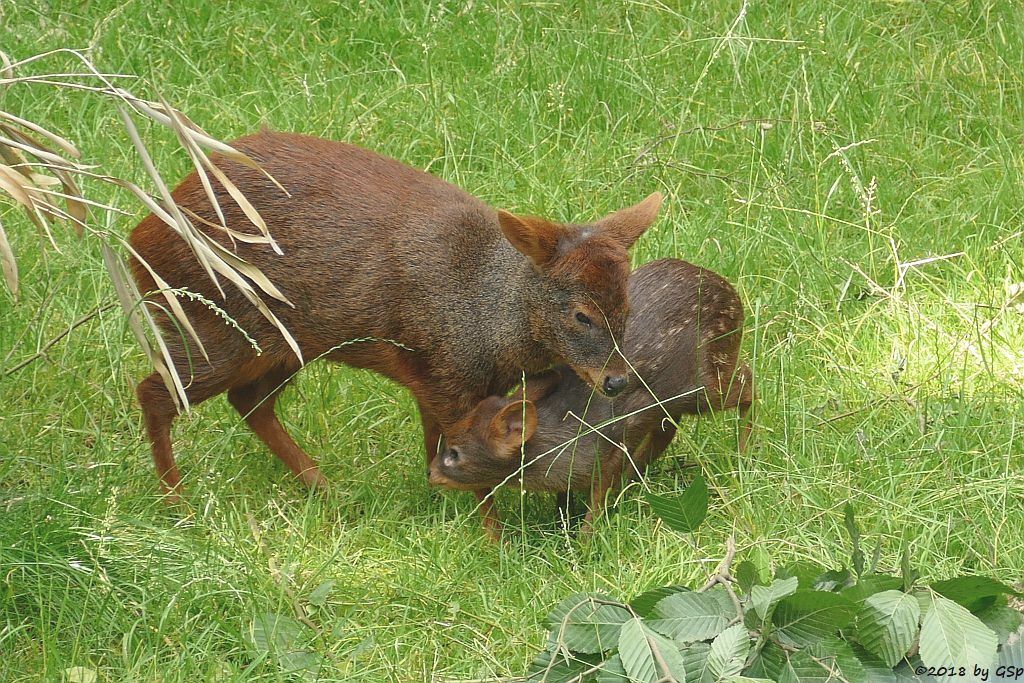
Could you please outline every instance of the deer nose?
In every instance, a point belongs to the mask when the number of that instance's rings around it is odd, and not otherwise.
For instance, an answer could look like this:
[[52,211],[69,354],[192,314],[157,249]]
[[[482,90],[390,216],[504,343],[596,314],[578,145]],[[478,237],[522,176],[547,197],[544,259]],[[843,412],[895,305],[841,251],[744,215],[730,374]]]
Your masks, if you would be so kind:
[[620,393],[628,385],[628,379],[625,375],[607,376],[603,383],[603,392],[607,397],[612,397]]

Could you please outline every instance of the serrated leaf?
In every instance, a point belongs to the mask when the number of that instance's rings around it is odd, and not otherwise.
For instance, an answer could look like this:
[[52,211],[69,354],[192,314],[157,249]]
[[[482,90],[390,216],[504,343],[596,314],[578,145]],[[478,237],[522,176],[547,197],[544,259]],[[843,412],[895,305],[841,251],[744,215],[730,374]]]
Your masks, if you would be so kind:
[[906,655],[917,636],[920,611],[917,600],[912,596],[897,590],[889,590],[872,595],[866,598],[857,616],[856,638],[864,648],[880,658],[889,668],[893,667]]
[[726,628],[731,617],[729,613],[723,610],[721,602],[713,596],[697,592],[689,592],[670,595],[657,603],[647,624],[657,632],[681,642],[693,642],[714,638]]
[[702,476],[698,475],[694,480],[682,493],[669,495],[646,493],[645,497],[654,512],[667,526],[680,533],[689,533],[695,531],[705,519],[708,509],[708,489]]
[[579,605],[583,603],[594,599],[609,602],[615,602],[614,599],[604,594],[596,593],[577,593],[567,597],[557,604],[545,618],[545,624],[550,628],[556,628],[560,626],[565,617]]
[[620,605],[605,604],[589,599],[581,603],[564,618],[562,625],[555,627],[554,631],[562,640],[565,646],[578,653],[594,654],[607,651],[615,647],[618,641],[621,625],[631,617],[630,612]]
[[851,683],[877,683],[870,679],[866,670],[847,642],[833,638],[813,645],[804,651],[811,659],[836,680]]
[[653,683],[673,681],[679,683],[685,683],[685,665],[678,647],[670,640],[647,627],[640,618],[632,618],[622,626],[619,641],[619,655],[630,680],[635,683]]
[[744,594],[748,594],[753,586],[761,583],[759,574],[755,566],[751,561],[747,560],[738,564],[733,572],[733,575],[740,589]]
[[630,607],[638,614],[643,617],[649,616],[658,602],[672,594],[684,592],[692,592],[690,588],[682,585],[673,585],[671,586],[663,586],[650,589],[635,597],[630,603]]
[[527,673],[527,681],[534,683],[567,683],[571,681],[577,681],[582,673],[595,665],[600,658],[586,655],[582,656],[562,651],[558,652],[550,647],[537,655],[531,663]]
[[919,652],[925,666],[934,667],[962,666],[967,667],[978,665],[988,668],[996,659],[997,636],[964,607],[938,594],[931,594],[931,607],[924,616],[921,627]]
[[746,676],[738,675],[736,676],[731,676],[724,681],[724,683],[775,683],[769,679],[759,678],[751,678]]
[[320,607],[324,606],[336,582],[329,579],[323,582],[312,591],[307,598],[307,602],[312,605]]
[[762,620],[766,619],[772,606],[782,599],[794,593],[798,586],[798,579],[794,577],[783,579],[777,579],[768,586],[754,586],[751,590],[751,603],[756,613]]
[[305,635],[305,628],[294,619],[288,616],[271,613],[265,613],[257,616],[250,624],[247,635],[250,646],[259,653],[272,652],[285,652],[295,650]]
[[817,578],[826,571],[822,565],[809,561],[801,561],[799,562],[792,562],[777,569],[775,576],[776,579],[783,579],[794,577],[798,579],[798,588],[812,588]]
[[284,673],[297,674],[307,680],[316,680],[318,671],[324,666],[324,662],[323,658],[312,652],[303,650],[285,652],[278,655],[280,666]]
[[788,644],[802,647],[816,643],[831,637],[839,630],[846,627],[852,620],[856,612],[856,606],[843,596],[832,592],[801,589],[778,602],[771,619],[778,638]]
[[825,644],[817,644],[806,650],[788,651],[771,642],[765,645],[753,664],[745,674],[751,676],[761,676],[780,683],[868,683],[867,675],[859,661],[848,646],[841,641],[834,639]]
[[853,577],[848,569],[840,569],[838,570],[827,570],[814,579],[812,587],[818,590],[834,591],[841,590],[850,586],[853,582]]
[[[938,593],[972,611],[977,611],[977,604],[986,598],[993,598],[1002,594],[1020,596],[1020,593],[1009,586],[989,577],[981,576],[962,576],[932,584],[931,588]],[[980,607],[988,607],[992,605],[984,605]]]
[[876,656],[866,650],[856,642],[850,642],[849,644],[852,650],[861,663],[869,681],[872,683],[898,683],[897,677],[892,668]]
[[701,683],[706,675],[710,676],[710,672],[706,670],[707,661],[710,651],[710,644],[701,642],[687,645],[680,650],[684,662],[686,674],[686,683]]
[[860,603],[871,595],[882,592],[892,590],[897,590],[903,586],[904,582],[898,577],[880,574],[875,574],[866,576],[860,578],[857,583],[842,590],[840,594],[856,603]]
[[1024,634],[1018,634],[1017,638],[1014,642],[1002,646],[998,659],[998,666],[1003,674],[1003,678],[997,677],[992,680],[1019,681],[1024,679]]
[[737,624],[721,632],[711,644],[706,667],[713,676],[707,683],[713,683],[723,678],[739,675],[742,670],[749,652],[751,643],[750,636],[746,628],[741,624]]
[[620,656],[617,654],[607,660],[598,672],[596,676],[596,683],[628,683],[628,676],[623,666]]
[[1003,604],[995,604],[975,615],[995,633],[1000,644],[1005,644],[1011,635],[1020,628],[1024,616],[1018,611]]

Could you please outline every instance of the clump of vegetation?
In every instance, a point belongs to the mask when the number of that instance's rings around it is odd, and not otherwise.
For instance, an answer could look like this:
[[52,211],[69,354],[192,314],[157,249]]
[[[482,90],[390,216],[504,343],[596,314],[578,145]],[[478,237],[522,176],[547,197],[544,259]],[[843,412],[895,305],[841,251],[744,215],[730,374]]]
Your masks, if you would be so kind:
[[[1021,597],[1014,588],[985,576],[961,576],[924,585],[905,550],[900,573],[879,570],[880,545],[867,561],[852,508],[847,504],[844,521],[853,547],[848,564],[833,570],[804,562],[780,567],[769,580],[748,560],[733,566],[736,546],[730,537],[726,556],[711,579],[697,590],[676,584],[648,590],[626,602],[602,594],[582,593],[565,598],[546,618],[551,629],[547,646],[533,662],[527,680],[550,683],[673,682],[715,683],[832,681],[854,683],[972,676],[984,680],[1015,680],[1024,674],[1024,642],[1019,635],[1023,615],[1008,605],[1008,597]],[[647,497],[664,524],[680,532],[692,532],[706,515],[708,494],[700,476],[682,495]]]

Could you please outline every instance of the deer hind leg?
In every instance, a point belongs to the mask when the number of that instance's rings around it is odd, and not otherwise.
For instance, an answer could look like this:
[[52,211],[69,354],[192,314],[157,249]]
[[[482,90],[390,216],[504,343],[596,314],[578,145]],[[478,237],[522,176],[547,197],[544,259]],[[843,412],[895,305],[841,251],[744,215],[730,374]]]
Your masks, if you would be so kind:
[[482,525],[487,536],[493,541],[500,541],[503,529],[503,525],[494,500],[493,489],[482,489],[474,491],[482,518]]
[[[171,442],[171,427],[178,414],[175,402],[160,375],[154,372],[139,383],[135,390],[143,413],[145,426],[151,446],[154,463],[168,502],[175,502],[179,499],[181,491],[181,479],[174,457]],[[215,376],[193,378],[184,391],[191,405],[195,405],[222,392],[227,384]]]
[[728,389],[723,402],[723,408],[737,407],[739,415],[739,425],[738,448],[740,453],[745,453],[753,427],[752,410],[755,399],[754,379],[752,371],[746,363],[741,362],[729,383]]
[[608,494],[621,479],[623,463],[623,454],[618,448],[608,445],[613,452],[598,458],[598,462],[591,488],[591,497],[590,508],[585,517],[580,533],[587,536],[593,532],[596,519],[602,515],[604,511]]
[[327,481],[315,463],[285,430],[275,413],[276,400],[293,374],[289,369],[281,367],[270,371],[254,381],[232,387],[228,393],[229,401],[245,420],[249,427],[286,466],[306,485],[312,488],[326,487]]

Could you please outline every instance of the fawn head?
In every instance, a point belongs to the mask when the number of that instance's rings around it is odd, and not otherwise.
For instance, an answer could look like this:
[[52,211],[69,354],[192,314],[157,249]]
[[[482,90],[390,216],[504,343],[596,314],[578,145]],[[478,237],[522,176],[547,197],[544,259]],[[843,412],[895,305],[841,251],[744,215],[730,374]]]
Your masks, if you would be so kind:
[[661,193],[654,193],[638,204],[611,214],[593,223],[581,225],[560,225],[541,218],[518,216],[499,210],[499,224],[504,235],[515,248],[530,259],[538,276],[530,322],[534,338],[543,341],[554,357],[570,366],[581,378],[606,396],[615,396],[627,386],[627,365],[616,347],[622,344],[628,312],[627,287],[630,264],[627,250],[655,220],[662,201]]
[[523,445],[534,435],[537,424],[536,409],[532,401],[493,396],[482,401],[462,419],[446,432],[442,449],[428,467],[428,477],[431,484],[455,489],[472,490],[498,486],[523,465],[521,457]]

